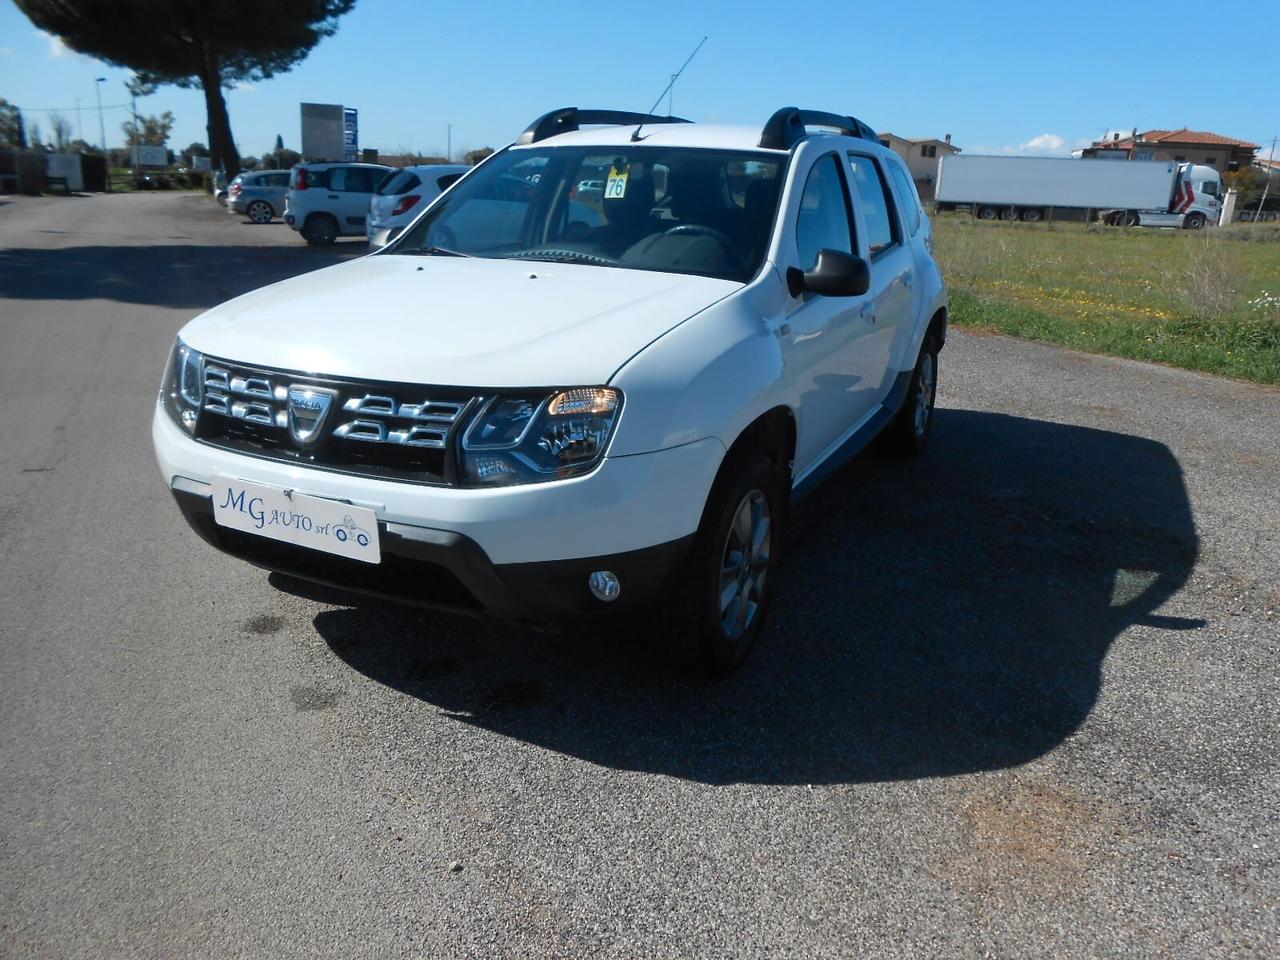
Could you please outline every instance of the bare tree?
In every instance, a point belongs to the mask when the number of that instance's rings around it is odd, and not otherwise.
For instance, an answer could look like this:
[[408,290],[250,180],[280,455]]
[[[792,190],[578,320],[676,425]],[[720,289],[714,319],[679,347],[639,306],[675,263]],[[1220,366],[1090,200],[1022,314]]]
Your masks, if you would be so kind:
[[72,124],[58,112],[49,112],[48,119],[53,138],[52,142],[56,151],[60,153],[66,152],[72,140]]

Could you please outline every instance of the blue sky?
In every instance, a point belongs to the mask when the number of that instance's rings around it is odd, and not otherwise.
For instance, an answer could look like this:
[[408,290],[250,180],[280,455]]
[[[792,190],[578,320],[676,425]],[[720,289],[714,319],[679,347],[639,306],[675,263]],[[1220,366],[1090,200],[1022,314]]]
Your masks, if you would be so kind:
[[[243,154],[258,154],[272,147],[277,133],[297,149],[300,101],[340,103],[359,109],[361,146],[443,153],[450,122],[454,151],[508,142],[540,112],[567,105],[646,109],[703,34],[710,38],[674,91],[674,111],[695,120],[761,124],[777,106],[795,105],[853,113],[875,127],[911,137],[951,135],[966,151],[1065,153],[1111,129],[1192,127],[1269,145],[1280,128],[1272,48],[1280,30],[1280,8],[1266,3],[1248,6],[1247,25],[1210,9],[1119,0],[1063,3],[805,3],[781,8],[776,2],[692,0],[616,6],[558,2],[441,4],[410,0],[360,0],[337,31],[291,73],[227,94],[233,131]],[[76,55],[37,31],[10,0],[0,0],[0,96],[19,106],[49,134],[48,108],[58,108],[75,126],[77,97],[84,139],[99,140],[94,78],[104,75],[103,104],[126,104],[126,72]],[[166,88],[139,103],[141,113],[172,111],[178,117],[170,147],[204,140],[205,112],[200,92]],[[127,109],[106,110],[108,143],[118,146]],[[1266,38],[1249,54],[1251,37]]]

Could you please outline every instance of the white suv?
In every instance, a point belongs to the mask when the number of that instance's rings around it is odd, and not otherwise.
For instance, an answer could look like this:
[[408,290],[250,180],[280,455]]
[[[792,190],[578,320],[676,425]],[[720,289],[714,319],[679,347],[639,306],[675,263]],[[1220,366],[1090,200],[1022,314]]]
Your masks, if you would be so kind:
[[[628,617],[681,642],[712,672],[725,673],[746,657],[765,621],[789,504],[880,434],[905,454],[919,451],[929,434],[947,311],[943,282],[931,252],[930,228],[905,166],[853,117],[784,108],[760,128],[714,127],[632,113],[564,109],[541,118],[431,204],[392,244],[374,255],[287,280],[216,307],[181,329],[155,410],[153,437],[161,472],[192,527],[211,544],[261,567],[398,600],[546,623]],[[599,179],[602,191],[574,189]]]
[[292,168],[283,216],[285,223],[303,236],[309,244],[320,246],[332,244],[338,237],[354,235],[365,236],[367,216],[371,199],[380,184],[395,168],[378,164],[333,162],[329,163],[300,163]]

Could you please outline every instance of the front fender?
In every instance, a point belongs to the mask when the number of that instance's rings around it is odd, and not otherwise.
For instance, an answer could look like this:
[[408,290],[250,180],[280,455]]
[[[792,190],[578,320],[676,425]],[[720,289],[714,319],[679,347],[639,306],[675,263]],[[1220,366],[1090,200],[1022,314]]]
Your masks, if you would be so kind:
[[669,331],[628,361],[610,381],[624,392],[627,404],[609,455],[618,456],[650,452],[714,436],[728,449],[749,423],[768,410],[782,405],[796,411],[799,400],[786,382],[784,359],[776,329],[770,318],[778,316],[786,295],[784,286],[772,264],[753,283]]

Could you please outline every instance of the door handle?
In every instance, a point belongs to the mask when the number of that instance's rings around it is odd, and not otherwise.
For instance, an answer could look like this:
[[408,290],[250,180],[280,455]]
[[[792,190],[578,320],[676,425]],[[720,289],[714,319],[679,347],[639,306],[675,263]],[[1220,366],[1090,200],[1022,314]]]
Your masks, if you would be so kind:
[[913,281],[913,275],[909,272],[904,274],[902,278],[903,286],[909,289],[912,287]]
[[334,200],[338,200],[339,199],[338,195],[330,195],[329,194],[328,199]]
[[860,316],[865,319],[869,319],[871,323],[876,323],[875,310],[875,305],[871,301],[862,306],[860,312]]

